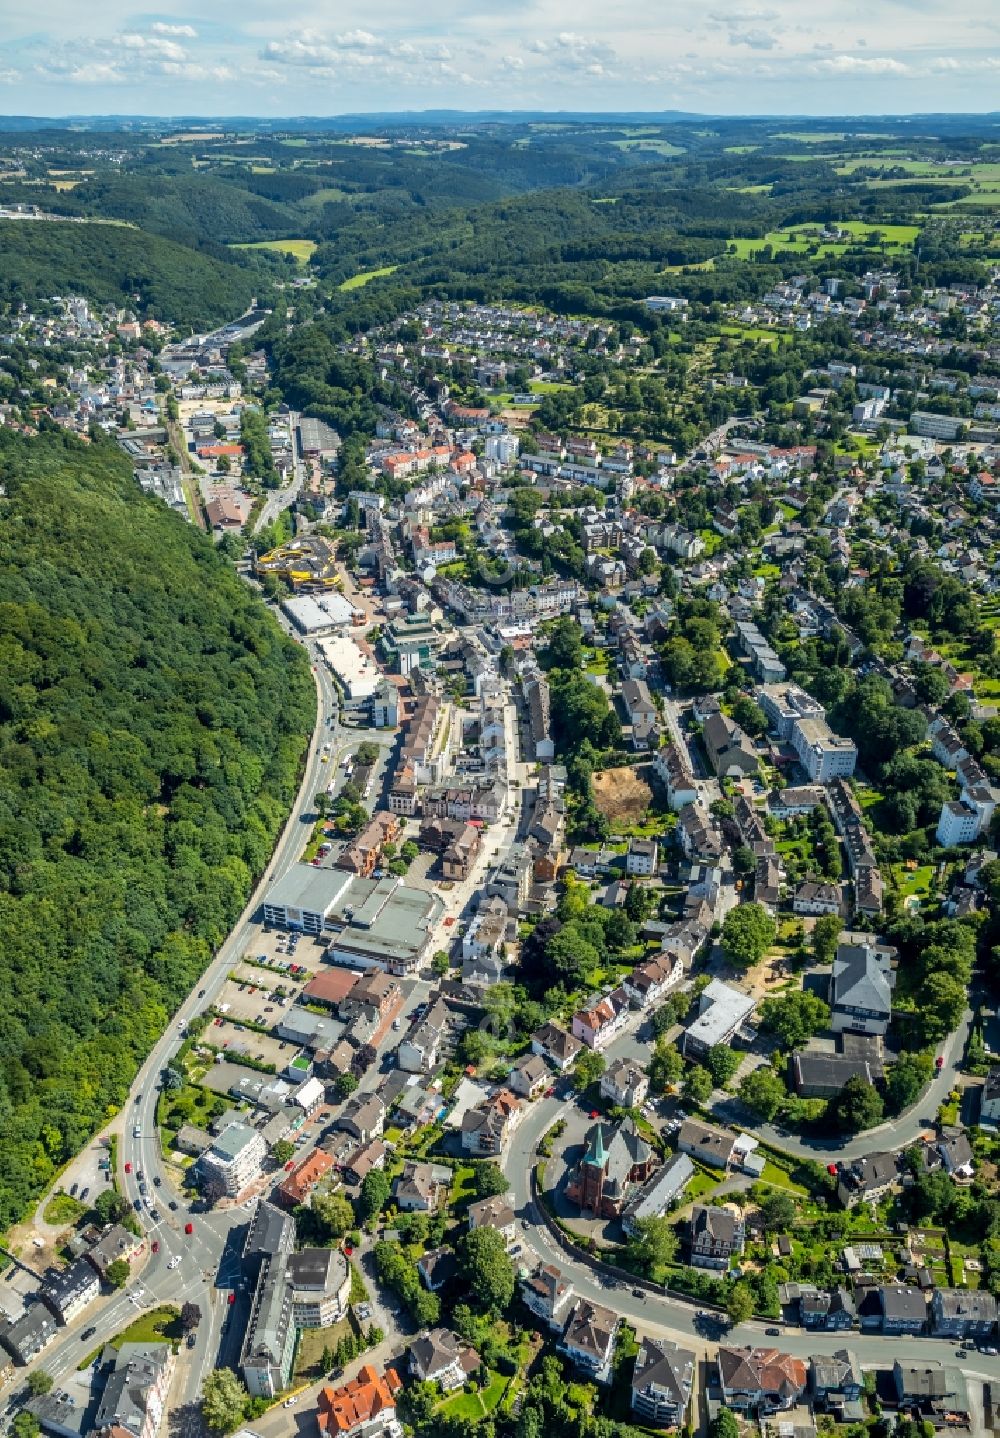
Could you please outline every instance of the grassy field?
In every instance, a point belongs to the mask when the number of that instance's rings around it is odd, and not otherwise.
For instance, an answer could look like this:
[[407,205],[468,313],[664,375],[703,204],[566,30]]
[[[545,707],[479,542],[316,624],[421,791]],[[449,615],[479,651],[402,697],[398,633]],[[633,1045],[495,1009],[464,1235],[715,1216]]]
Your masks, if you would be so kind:
[[491,1370],[489,1383],[484,1389],[469,1393],[461,1391],[441,1403],[437,1411],[451,1418],[459,1418],[476,1422],[487,1416],[499,1403],[507,1383],[507,1378]]
[[311,208],[318,208],[328,202],[350,199],[350,192],[333,187],[325,187],[310,194],[302,203]]
[[361,272],[342,282],[338,288],[342,291],[348,291],[362,287],[374,279],[390,275],[395,272],[398,266],[389,266],[382,268]]
[[[174,1346],[179,1344],[183,1335],[179,1309],[171,1305],[165,1305],[142,1314],[132,1323],[110,1340],[112,1347],[119,1350],[124,1343],[144,1343],[149,1344],[167,1342]],[[77,1366],[81,1370],[91,1365],[103,1349],[103,1345],[88,1354]]]
[[271,250],[286,254],[303,264],[308,262],[317,247],[316,242],[302,238],[292,238],[231,245],[234,248]]
[[738,238],[728,242],[727,251],[742,259],[750,259],[767,245],[774,249],[800,253],[814,252],[819,255],[829,257],[843,255],[854,243],[867,241],[873,235],[879,236],[879,247],[889,251],[901,252],[910,249],[919,232],[918,226],[886,224],[875,225],[855,221],[838,224],[837,228],[849,234],[852,239],[841,241],[820,241],[819,236],[823,227],[820,222],[769,232],[762,238]]

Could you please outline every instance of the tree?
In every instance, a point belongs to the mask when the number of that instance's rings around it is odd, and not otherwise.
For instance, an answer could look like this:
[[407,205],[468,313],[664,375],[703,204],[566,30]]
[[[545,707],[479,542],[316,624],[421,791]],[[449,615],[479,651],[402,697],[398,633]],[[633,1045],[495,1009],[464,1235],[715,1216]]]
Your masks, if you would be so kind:
[[785,1087],[780,1077],[769,1067],[763,1066],[755,1069],[743,1077],[740,1083],[738,1092],[740,1100],[760,1118],[767,1122],[773,1120],[786,1100],[787,1095]]
[[339,1193],[315,1192],[308,1208],[312,1218],[330,1240],[339,1240],[354,1227],[355,1220],[354,1211],[350,1202]]
[[345,1070],[336,1079],[334,1085],[334,1091],[337,1098],[343,1100],[349,1097],[358,1087],[358,1081],[355,1075],[349,1070]]
[[678,1246],[678,1237],[673,1225],[664,1217],[652,1217],[638,1220],[628,1238],[627,1250],[637,1266],[649,1273],[672,1262],[676,1254]]
[[722,947],[728,961],[736,966],[748,967],[759,962],[774,942],[776,935],[775,921],[762,905],[752,902],[740,905],[730,910],[724,922],[721,938]]
[[711,1076],[706,1068],[699,1064],[695,1064],[690,1068],[682,1088],[682,1093],[685,1100],[699,1107],[707,1102],[711,1095],[713,1088],[713,1084]]
[[740,1281],[733,1285],[726,1297],[725,1304],[726,1311],[732,1325],[737,1325],[747,1321],[753,1316],[755,1305],[752,1291],[746,1283]]
[[683,1071],[683,1062],[680,1054],[675,1045],[669,1043],[662,1035],[655,1040],[653,1053],[647,1070],[651,1086],[656,1092],[662,1093],[678,1081]]
[[829,1022],[830,1013],[828,1005],[814,993],[806,990],[797,990],[787,994],[766,999],[761,1004],[759,1010],[762,1026],[777,1037],[783,1048],[790,1050],[797,1049],[811,1036],[826,1028]]
[[902,1053],[896,1063],[891,1066],[886,1077],[886,1097],[891,1113],[898,1114],[915,1103],[933,1075],[933,1062],[929,1055],[922,1053]]
[[180,1319],[182,1329],[186,1332],[190,1332],[197,1328],[201,1320],[201,1311],[199,1305],[191,1301],[186,1301],[181,1308]]
[[541,653],[542,662],[548,667],[569,670],[579,670],[583,664],[582,630],[578,622],[569,616],[563,616],[554,622],[549,632],[547,644]]
[[752,849],[745,845],[741,845],[735,850],[732,860],[732,866],[735,873],[740,876],[746,876],[754,872],[756,868],[756,858]]
[[706,1053],[705,1062],[715,1086],[722,1089],[734,1075],[742,1060],[741,1054],[724,1045],[715,1045]]
[[752,1197],[757,1201],[763,1225],[766,1231],[771,1232],[787,1229],[795,1222],[797,1211],[796,1202],[790,1193],[784,1189],[757,1184],[752,1192]]
[[811,938],[813,951],[818,962],[825,963],[832,963],[839,941],[839,937],[842,930],[842,924],[838,915],[829,914],[818,917],[813,928]]
[[459,1271],[466,1281],[468,1291],[484,1307],[500,1312],[505,1310],[513,1298],[515,1283],[515,1272],[502,1233],[490,1227],[482,1227],[469,1232],[460,1240],[456,1253]]
[[765,713],[757,703],[747,695],[741,695],[732,708],[732,718],[747,734],[754,737],[765,734],[768,726]]
[[490,1160],[476,1164],[474,1178],[474,1185],[477,1198],[481,1199],[506,1193],[510,1186],[506,1177],[497,1165]]
[[53,1377],[43,1369],[36,1369],[29,1374],[27,1380],[27,1386],[32,1396],[41,1396],[49,1393],[54,1385]]
[[39,1421],[33,1413],[23,1409],[15,1415],[10,1425],[10,1431],[14,1438],[37,1438],[41,1430]]
[[432,971],[436,977],[440,978],[448,973],[450,966],[450,960],[448,954],[444,951],[435,951],[432,960]]
[[357,1222],[366,1224],[379,1213],[388,1201],[391,1191],[391,1182],[385,1171],[372,1169],[364,1176],[356,1206]]
[[128,1201],[123,1195],[110,1188],[105,1188],[96,1197],[93,1204],[93,1208],[101,1223],[105,1225],[121,1221],[130,1209]]
[[295,1154],[295,1148],[294,1144],[287,1140],[280,1140],[273,1145],[271,1152],[271,1156],[279,1165],[283,1165],[293,1159]]
[[857,1132],[872,1127],[881,1121],[883,1114],[883,1101],[877,1090],[858,1074],[848,1079],[840,1093],[828,1103],[828,1112],[842,1132]]
[[162,1085],[164,1090],[168,1092],[175,1092],[180,1090],[184,1085],[185,1079],[183,1073],[175,1067],[168,1065],[162,1070]]
[[919,1007],[913,1016],[915,1027],[924,1043],[937,1043],[955,1029],[966,1007],[966,989],[958,978],[947,972],[932,972],[924,979],[920,993]]
[[109,1264],[105,1272],[106,1281],[117,1289],[122,1288],[127,1282],[130,1275],[130,1268],[126,1259],[116,1259]]
[[578,1057],[573,1072],[573,1083],[575,1088],[581,1092],[587,1089],[592,1084],[598,1082],[606,1068],[606,1062],[603,1056],[596,1051],[584,1049]]
[[250,1397],[243,1384],[231,1369],[221,1368],[209,1373],[203,1383],[201,1405],[202,1415],[207,1426],[214,1432],[225,1435],[233,1432],[244,1422]]
[[709,1426],[709,1438],[740,1438],[740,1430],[739,1425],[732,1411],[722,1406]]

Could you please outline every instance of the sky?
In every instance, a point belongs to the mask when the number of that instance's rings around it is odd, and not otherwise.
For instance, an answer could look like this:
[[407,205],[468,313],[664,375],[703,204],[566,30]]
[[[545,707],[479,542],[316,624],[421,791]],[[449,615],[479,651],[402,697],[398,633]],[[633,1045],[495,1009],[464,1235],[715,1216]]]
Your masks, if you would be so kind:
[[820,5],[797,0],[493,0],[327,0],[200,0],[142,12],[119,0],[4,0],[0,55],[0,114],[313,115],[420,109],[687,110],[720,114],[876,114],[1000,110],[1000,7],[992,0],[829,0]]

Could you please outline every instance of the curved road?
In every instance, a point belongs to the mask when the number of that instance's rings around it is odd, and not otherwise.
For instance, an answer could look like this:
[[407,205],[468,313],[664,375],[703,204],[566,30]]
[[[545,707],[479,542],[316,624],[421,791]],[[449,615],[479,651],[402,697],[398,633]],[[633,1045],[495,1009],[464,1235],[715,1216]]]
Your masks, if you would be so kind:
[[[601,1279],[584,1261],[569,1256],[555,1241],[535,1208],[530,1189],[530,1174],[536,1159],[537,1143],[544,1133],[572,1104],[575,1100],[542,1099],[533,1103],[512,1138],[503,1165],[513,1196],[513,1206],[521,1225],[518,1240],[538,1261],[553,1264],[571,1278],[576,1294],[609,1307],[629,1323],[650,1334],[667,1338],[703,1356],[718,1345],[719,1333],[708,1336],[696,1302],[652,1294],[637,1297],[626,1284]],[[808,1332],[802,1328],[753,1320],[723,1332],[722,1339],[729,1344],[764,1344],[766,1327],[781,1327],[781,1335],[772,1344],[800,1358],[831,1354],[847,1346],[855,1352],[863,1368],[890,1367],[895,1359],[953,1361],[958,1344],[945,1340],[850,1332],[844,1333]],[[1000,1378],[1000,1357],[991,1357],[970,1349],[969,1360],[960,1366],[968,1375],[997,1382]]]

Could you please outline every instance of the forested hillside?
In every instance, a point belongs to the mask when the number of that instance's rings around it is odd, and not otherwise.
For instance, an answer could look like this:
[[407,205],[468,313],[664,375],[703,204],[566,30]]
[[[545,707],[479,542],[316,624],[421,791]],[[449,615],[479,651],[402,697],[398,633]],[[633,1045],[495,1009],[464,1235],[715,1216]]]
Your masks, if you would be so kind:
[[249,268],[194,251],[181,244],[120,224],[40,222],[18,220],[0,222],[0,304],[23,299],[30,303],[53,294],[79,293],[98,303],[133,303],[144,317],[160,318],[198,329],[209,328],[242,312],[266,280]]
[[0,431],[0,941],[4,958],[4,1020],[0,1036],[0,1229],[19,1217],[59,1167],[124,1098],[138,1064],[234,920],[267,859],[293,793],[315,702],[308,662],[203,535],[135,488],[128,464],[111,443],[88,446],[54,433],[29,440]]

